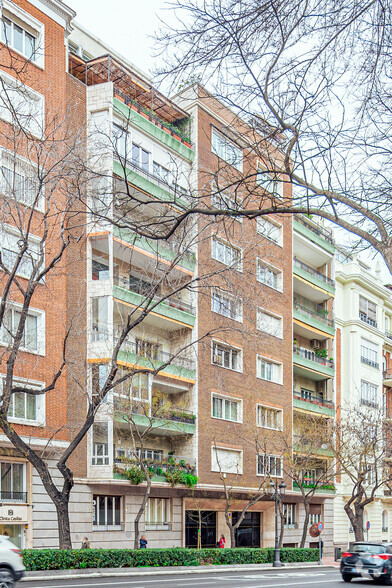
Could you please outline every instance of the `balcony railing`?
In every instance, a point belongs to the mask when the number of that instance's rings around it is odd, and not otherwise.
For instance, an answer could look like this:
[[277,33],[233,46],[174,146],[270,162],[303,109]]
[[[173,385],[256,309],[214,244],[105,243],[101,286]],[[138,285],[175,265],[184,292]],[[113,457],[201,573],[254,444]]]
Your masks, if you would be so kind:
[[[143,463],[156,475],[161,475],[165,472],[170,472],[176,470],[181,470],[189,473],[194,474],[196,470],[196,464],[194,460],[189,460],[185,457],[174,455],[163,454],[157,455],[152,459],[143,459]],[[140,460],[130,451],[128,455],[114,458],[114,464],[125,466],[128,464],[133,465],[140,465]]]
[[304,395],[300,392],[294,390],[293,393],[293,397],[303,401],[311,403],[330,408],[334,409],[335,407],[334,403],[333,402],[322,397],[316,395],[312,395],[308,393]]
[[10,502],[27,503],[27,492],[4,491],[3,491],[1,491],[0,494],[0,502]]
[[392,340],[392,332],[388,330],[386,330],[385,333],[386,337]]
[[379,363],[376,362],[366,357],[362,356],[361,357],[361,362],[366,364],[377,369],[379,369]]
[[325,314],[318,312],[309,306],[305,306],[294,300],[293,307],[294,309],[310,318],[317,320],[331,327],[334,327],[334,320],[330,318]]
[[324,274],[318,271],[312,267],[298,259],[299,258],[294,257],[294,265],[320,280],[323,281],[329,285],[334,287],[336,282]]
[[294,346],[293,351],[294,355],[296,355],[330,368],[334,369],[334,361],[330,359],[319,357],[314,351],[303,348],[299,348]]
[[[116,277],[114,280],[115,285],[128,290],[144,296],[148,300],[150,296],[150,290],[153,286],[142,281],[138,284],[135,282],[130,283],[129,279],[125,277]],[[162,296],[156,295],[150,301],[154,303],[161,300],[161,304],[164,304],[168,306],[188,313],[194,315],[196,314],[196,310],[194,306],[179,299],[173,298],[167,298],[162,300]]]
[[392,379],[392,370],[384,370],[383,373],[383,378],[384,380],[388,380]]
[[316,226],[309,222],[305,217],[301,216],[295,216],[295,220],[317,235],[321,237],[331,244],[333,244],[333,242],[332,231],[328,231],[328,230],[319,226]]
[[133,402],[131,405],[131,413],[135,415],[140,415],[148,417],[150,419],[156,419],[173,422],[191,424],[195,424],[196,416],[188,409],[172,408],[167,410],[165,409],[159,410],[159,408],[153,412],[150,407],[143,402]]
[[363,312],[359,312],[359,316],[360,320],[376,328],[377,328],[377,321],[369,317],[364,313]]
[[124,341],[121,347],[121,351],[123,351],[134,354],[141,358],[146,358],[153,364],[169,364],[181,368],[189,370],[195,370],[195,361],[184,356],[173,354],[159,350],[155,350],[151,355],[139,349],[135,342],[128,341]]

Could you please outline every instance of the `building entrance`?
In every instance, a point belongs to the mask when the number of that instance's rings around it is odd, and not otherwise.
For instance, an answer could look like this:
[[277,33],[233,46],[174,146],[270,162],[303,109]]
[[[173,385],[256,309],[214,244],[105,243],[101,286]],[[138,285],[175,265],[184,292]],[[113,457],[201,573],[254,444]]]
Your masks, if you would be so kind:
[[194,548],[198,548],[198,530],[201,529],[201,548],[211,548],[216,547],[216,511],[195,511],[186,511],[186,522],[185,535],[186,547]]
[[[242,522],[236,530],[236,547],[251,547],[260,548],[260,512],[247,512]],[[239,518],[241,513],[236,511],[232,513],[232,522],[234,526]]]
[[0,535],[4,535],[8,536],[10,540],[14,545],[20,549],[24,547],[23,542],[24,529],[24,525],[0,524]]

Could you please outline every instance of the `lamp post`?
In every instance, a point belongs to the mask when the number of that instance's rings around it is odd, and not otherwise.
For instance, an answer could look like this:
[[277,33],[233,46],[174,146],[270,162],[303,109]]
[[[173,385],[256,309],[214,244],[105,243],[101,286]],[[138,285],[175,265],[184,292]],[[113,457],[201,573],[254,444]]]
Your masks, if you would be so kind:
[[286,485],[283,481],[279,485],[276,479],[274,483],[271,479],[269,487],[269,494],[275,503],[275,543],[274,554],[273,567],[281,567],[282,565],[280,558],[280,553],[278,531],[278,504],[280,500],[282,500],[285,494]]

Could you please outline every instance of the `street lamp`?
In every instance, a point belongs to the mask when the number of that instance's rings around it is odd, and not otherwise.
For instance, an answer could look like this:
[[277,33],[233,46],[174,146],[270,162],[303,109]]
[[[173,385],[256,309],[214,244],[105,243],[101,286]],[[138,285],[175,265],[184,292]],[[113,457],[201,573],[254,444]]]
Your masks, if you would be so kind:
[[278,504],[280,500],[282,500],[285,495],[286,485],[283,481],[279,485],[276,479],[274,483],[271,479],[268,492],[275,503],[275,543],[274,554],[273,567],[281,567],[282,565],[280,558],[280,553],[278,531]]

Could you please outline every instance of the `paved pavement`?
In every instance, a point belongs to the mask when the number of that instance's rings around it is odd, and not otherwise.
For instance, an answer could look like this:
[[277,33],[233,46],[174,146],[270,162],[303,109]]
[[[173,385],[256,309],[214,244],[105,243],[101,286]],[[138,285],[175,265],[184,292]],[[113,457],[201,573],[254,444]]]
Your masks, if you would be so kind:
[[[126,577],[71,579],[53,580],[47,581],[41,580],[23,582],[18,584],[18,588],[108,588],[114,587],[125,588],[210,588],[292,588],[310,587],[317,588],[334,588],[343,586],[339,571],[335,569],[320,568],[311,570],[277,570],[254,572],[233,571],[199,575],[171,575],[136,577]],[[374,583],[367,580],[355,580],[352,585],[371,585]]]

